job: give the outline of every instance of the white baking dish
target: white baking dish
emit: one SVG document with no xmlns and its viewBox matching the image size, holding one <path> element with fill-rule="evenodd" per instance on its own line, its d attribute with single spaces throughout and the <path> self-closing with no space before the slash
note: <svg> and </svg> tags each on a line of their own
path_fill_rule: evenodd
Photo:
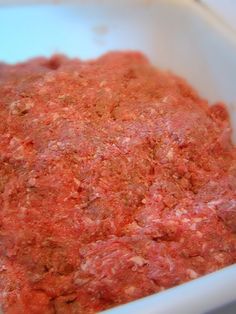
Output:
<svg viewBox="0 0 236 314">
<path fill-rule="evenodd" d="M 234 136 L 236 140 L 236 42 L 235 34 L 205 8 L 195 1 L 187 0 L 116 0 L 83 0 L 79 1 L 61 1 L 58 5 L 22 6 L 15 5 L 0 7 L 0 60 L 8 62 L 18 62 L 34 56 L 43 55 L 48 56 L 54 53 L 64 53 L 72 57 L 93 58 L 109 50 L 122 50 L 133 49 L 140 50 L 147 54 L 155 65 L 175 72 L 186 78 L 199 92 L 203 96 L 211 101 L 224 100 L 230 111 L 234 128 Z M 113 314 L 152 314 L 156 313 L 177 314 L 204 313 L 229 302 L 236 301 L 236 264 L 222 270 L 185 284 L 134 302 L 112 309 L 106 313 Z M 48 1 L 0 1 L 8 4 L 50 2 Z M 69 3 L 74 5 L 63 6 L 62 2 Z"/>
</svg>

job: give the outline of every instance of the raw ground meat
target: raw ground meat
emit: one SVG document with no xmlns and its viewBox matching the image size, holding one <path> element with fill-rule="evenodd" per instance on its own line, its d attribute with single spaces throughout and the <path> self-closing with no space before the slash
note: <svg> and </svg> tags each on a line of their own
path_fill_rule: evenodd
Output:
<svg viewBox="0 0 236 314">
<path fill-rule="evenodd" d="M 4 314 L 70 314 L 92 313 L 151 294 L 193 279 L 236 262 L 236 150 L 231 141 L 231 130 L 228 114 L 223 104 L 218 103 L 211 107 L 182 79 L 170 73 L 159 71 L 152 67 L 142 54 L 131 53 L 109 53 L 94 61 L 84 62 L 56 55 L 50 59 L 39 58 L 15 66 L 0 64 L 0 293 Z"/>
</svg>

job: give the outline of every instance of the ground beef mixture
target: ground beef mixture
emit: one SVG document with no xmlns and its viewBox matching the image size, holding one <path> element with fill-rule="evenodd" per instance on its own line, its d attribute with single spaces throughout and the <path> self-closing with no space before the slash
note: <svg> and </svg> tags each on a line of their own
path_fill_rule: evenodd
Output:
<svg viewBox="0 0 236 314">
<path fill-rule="evenodd" d="M 48 59 L 40 58 L 12 66 L 0 63 L 0 292 L 3 311 L 8 314 L 67 314 L 92 313 L 151 294 L 193 279 L 236 262 L 236 150 L 230 141 L 231 131 L 228 114 L 223 104 L 218 103 L 210 107 L 186 82 L 173 74 L 157 70 L 140 53 L 109 53 L 94 61 L 84 62 L 59 56 Z"/>
</svg>

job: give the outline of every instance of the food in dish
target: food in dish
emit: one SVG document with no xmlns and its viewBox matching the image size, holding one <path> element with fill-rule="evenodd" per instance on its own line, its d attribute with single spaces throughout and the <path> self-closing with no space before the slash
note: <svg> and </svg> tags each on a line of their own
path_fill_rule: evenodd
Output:
<svg viewBox="0 0 236 314">
<path fill-rule="evenodd" d="M 0 293 L 4 313 L 14 314 L 59 313 L 92 313 L 154 293 L 196 278 L 236 262 L 236 150 L 231 141 L 231 128 L 227 111 L 221 102 L 211 106 L 203 99 L 182 79 L 173 74 L 155 69 L 142 54 L 133 52 L 107 54 L 93 61 L 72 60 L 62 56 L 55 56 L 49 59 L 39 58 L 15 65 L 0 64 L 0 240 Z"/>
</svg>

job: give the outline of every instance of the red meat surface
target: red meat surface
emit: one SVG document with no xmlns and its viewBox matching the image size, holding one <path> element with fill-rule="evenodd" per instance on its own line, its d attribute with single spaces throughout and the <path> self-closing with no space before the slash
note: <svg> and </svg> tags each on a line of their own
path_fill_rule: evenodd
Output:
<svg viewBox="0 0 236 314">
<path fill-rule="evenodd" d="M 157 70 L 140 53 L 109 53 L 93 61 L 72 60 L 62 56 L 55 56 L 50 59 L 40 58 L 16 65 L 0 64 L 0 293 L 3 312 L 9 314 L 67 314 L 92 313 L 154 293 L 209 273 L 236 262 L 236 150 L 231 141 L 231 130 L 228 114 L 223 104 L 218 103 L 210 107 L 184 80 L 170 73 Z"/>
</svg>

